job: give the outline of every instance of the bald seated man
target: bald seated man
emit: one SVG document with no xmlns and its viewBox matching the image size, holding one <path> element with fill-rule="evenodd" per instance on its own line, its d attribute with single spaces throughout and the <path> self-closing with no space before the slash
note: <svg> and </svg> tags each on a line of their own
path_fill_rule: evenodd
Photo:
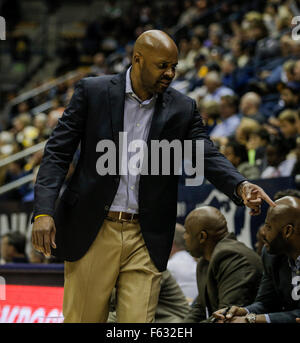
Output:
<svg viewBox="0 0 300 343">
<path fill-rule="evenodd" d="M 222 311 L 218 311 L 213 315 L 221 322 L 226 321 L 232 323 L 295 323 L 296 319 L 300 317 L 300 199 L 292 196 L 286 196 L 276 201 L 276 207 L 268 210 L 263 231 L 264 241 L 265 245 L 262 251 L 262 258 L 264 269 L 263 276 L 255 302 L 249 306 L 243 307 L 233 306 L 228 312 L 226 316 L 222 315 Z"/>
<path fill-rule="evenodd" d="M 207 134 L 194 101 L 170 87 L 178 60 L 178 50 L 174 41 L 164 32 L 157 30 L 149 30 L 140 35 L 134 45 L 132 65 L 121 74 L 84 78 L 76 85 L 72 98 L 47 143 L 35 186 L 34 221 L 32 233 L 32 246 L 46 255 L 52 254 L 65 261 L 65 276 L 63 310 L 65 322 L 106 322 L 111 291 L 116 287 L 118 296 L 116 312 L 118 322 L 153 322 L 160 289 L 161 272 L 165 271 L 172 244 L 176 220 L 178 177 L 177 168 L 170 166 L 170 175 L 164 174 L 166 168 L 155 168 L 162 165 L 162 154 L 152 153 L 151 148 L 152 143 L 192 140 L 195 148 L 197 139 L 203 141 L 205 154 L 204 173 L 209 181 L 238 204 L 250 207 L 252 215 L 260 214 L 260 207 L 263 200 L 274 206 L 272 201 L 261 188 L 247 181 L 214 146 Z M 59 202 L 55 205 L 70 164 L 80 142 L 80 158 L 71 179 Z M 144 150 L 135 145 L 137 141 L 147 145 L 149 168 L 140 161 Z M 197 162 L 196 148 L 192 159 Z"/>
<path fill-rule="evenodd" d="M 200 259 L 197 266 L 197 270 L 198 296 L 189 314 L 183 322 L 197 322 L 206 321 L 210 322 L 213 318 L 211 316 L 214 311 L 238 303 L 242 306 L 252 303 L 257 293 L 262 274 L 262 265 L 260 257 L 251 249 L 242 243 L 238 241 L 233 233 L 229 233 L 226 220 L 222 213 L 216 208 L 209 206 L 203 206 L 192 211 L 187 217 L 184 225 L 186 230 L 185 235 L 186 246 L 191 255 Z"/>
</svg>

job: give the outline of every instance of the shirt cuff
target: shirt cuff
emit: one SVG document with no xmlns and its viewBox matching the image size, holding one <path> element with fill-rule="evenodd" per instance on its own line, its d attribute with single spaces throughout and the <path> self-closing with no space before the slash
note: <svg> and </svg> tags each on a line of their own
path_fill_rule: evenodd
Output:
<svg viewBox="0 0 300 343">
<path fill-rule="evenodd" d="M 265 314 L 265 316 L 267 323 L 271 323 L 271 322 L 270 318 L 268 314 Z"/>
<path fill-rule="evenodd" d="M 271 323 L 271 322 L 270 318 L 268 314 L 264 314 L 266 319 L 267 323 Z M 251 313 L 250 312 L 247 308 L 243 308 L 247 311 L 247 314 Z"/>
</svg>

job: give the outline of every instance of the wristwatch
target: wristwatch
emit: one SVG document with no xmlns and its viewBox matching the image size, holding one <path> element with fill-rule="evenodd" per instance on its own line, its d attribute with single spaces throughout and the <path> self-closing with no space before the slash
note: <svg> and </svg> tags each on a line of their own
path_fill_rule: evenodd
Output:
<svg viewBox="0 0 300 343">
<path fill-rule="evenodd" d="M 245 318 L 248 323 L 256 323 L 256 314 L 254 313 L 250 313 L 246 315 Z"/>
</svg>

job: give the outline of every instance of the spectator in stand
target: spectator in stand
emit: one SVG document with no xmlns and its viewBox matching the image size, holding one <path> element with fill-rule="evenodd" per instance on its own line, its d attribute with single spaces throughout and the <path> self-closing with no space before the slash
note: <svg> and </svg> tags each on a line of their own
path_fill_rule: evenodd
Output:
<svg viewBox="0 0 300 343">
<path fill-rule="evenodd" d="M 38 113 L 34 118 L 33 122 L 34 126 L 38 131 L 38 141 L 42 141 L 42 140 L 46 139 L 47 135 L 47 124 L 48 116 L 44 113 Z"/>
<path fill-rule="evenodd" d="M 284 138 L 289 139 L 295 139 L 298 133 L 297 126 L 296 124 L 298 119 L 298 115 L 297 111 L 291 110 L 283 110 L 279 115 L 279 126 Z"/>
<path fill-rule="evenodd" d="M 233 135 L 237 128 L 240 123 L 240 118 L 237 112 L 237 108 L 238 100 L 237 96 L 233 95 L 226 95 L 221 97 L 220 104 L 220 115 L 222 122 L 214 127 L 210 134 L 211 138 L 213 139 L 216 137 L 227 137 Z"/>
<path fill-rule="evenodd" d="M 300 82 L 300 59 L 299 59 L 295 62 L 294 71 L 293 69 L 294 77 L 294 81 Z"/>
<path fill-rule="evenodd" d="M 300 82 L 290 82 L 286 84 L 280 84 L 278 85 L 280 92 L 280 97 L 279 101 L 277 105 L 274 109 L 274 115 L 273 117 L 277 118 L 279 114 L 283 111 L 287 109 L 294 110 L 298 110 L 300 103 L 300 98 L 299 94 L 300 90 Z M 268 120 L 272 124 L 277 125 L 280 123 L 276 122 L 272 117 Z"/>
<path fill-rule="evenodd" d="M 259 111 L 259 108 L 261 104 L 261 98 L 257 93 L 253 92 L 248 92 L 242 96 L 240 103 L 240 112 L 243 117 L 243 118 L 247 118 L 252 119 L 256 121 L 261 124 L 264 123 L 265 119 Z"/>
<path fill-rule="evenodd" d="M 31 124 L 31 116 L 27 113 L 23 113 L 14 118 L 13 122 L 13 126 L 11 130 L 10 131 L 15 135 L 16 135 L 20 132 L 27 126 Z"/>
<path fill-rule="evenodd" d="M 248 140 L 246 144 L 246 146 L 248 153 L 249 163 L 251 164 L 255 164 L 259 169 L 261 173 L 266 167 L 267 165 L 266 153 L 266 149 L 270 138 L 268 131 L 264 128 L 257 128 L 259 129 L 252 131 L 254 132 L 250 132 Z"/>
<path fill-rule="evenodd" d="M 105 56 L 103 53 L 99 52 L 100 53 L 95 54 L 93 60 L 93 64 L 91 67 L 91 73 L 95 74 L 96 76 L 100 76 L 106 74 L 107 72 L 107 68 L 105 60 Z"/>
<path fill-rule="evenodd" d="M 242 119 L 239 126 L 237 127 L 235 135 L 235 139 L 241 144 L 246 146 L 248 142 L 249 138 L 252 133 L 256 132 L 262 128 L 262 126 L 256 121 L 252 119 L 248 118 L 242 118 Z"/>
<path fill-rule="evenodd" d="M 47 123 L 47 127 L 51 130 L 53 130 L 56 126 L 58 122 L 58 119 L 62 116 L 63 112 L 64 111 L 57 110 L 53 110 L 48 114 Z"/>
<path fill-rule="evenodd" d="M 203 206 L 192 211 L 187 217 L 185 221 L 185 239 L 187 248 L 191 255 L 200 259 L 197 266 L 198 297 L 194 303 L 190 312 L 184 320 L 186 322 L 199 322 L 209 318 L 214 311 L 225 306 L 229 306 L 237 302 L 244 305 L 249 304 L 253 301 L 256 295 L 262 273 L 262 265 L 259 256 L 252 250 L 237 240 L 234 234 L 228 232 L 227 223 L 225 218 L 221 212 L 215 208 L 210 206 Z"/>
<path fill-rule="evenodd" d="M 174 239 L 170 256 L 167 266 L 167 268 L 177 282 L 180 287 L 185 295 L 190 305 L 194 299 L 197 295 L 197 291 L 196 270 L 197 263 L 193 257 L 186 251 L 185 242 L 183 237 L 185 230 L 183 226 L 177 223 L 175 229 Z"/>
<path fill-rule="evenodd" d="M 277 177 L 290 176 L 293 170 L 294 164 L 295 166 L 296 159 L 294 158 L 287 159 L 287 156 L 291 149 L 291 145 L 284 138 L 280 137 L 273 137 L 268 145 L 266 152 L 267 156 L 267 160 L 268 164 L 266 168 L 262 173 L 261 178 L 272 178 Z"/>
<path fill-rule="evenodd" d="M 46 261 L 46 259 L 44 255 L 34 249 L 33 248 L 30 252 L 29 258 L 29 262 L 31 263 L 35 263 L 39 264 L 47 262 Z"/>
<path fill-rule="evenodd" d="M 188 80 L 189 81 L 189 85 L 188 92 L 192 92 L 195 88 L 200 87 L 204 84 L 203 83 L 204 78 L 208 72 L 208 68 L 206 64 L 207 58 L 206 60 L 206 55 L 202 53 L 200 53 L 195 57 L 194 62 L 194 68 L 189 72 L 184 75 L 184 79 Z"/>
<path fill-rule="evenodd" d="M 26 242 L 26 238 L 22 233 L 18 232 L 9 232 L 1 237 L 1 254 L 2 262 L 5 263 L 28 263 L 28 259 L 25 252 Z"/>
<path fill-rule="evenodd" d="M 286 83 L 294 81 L 294 73 L 295 61 L 293 60 L 288 60 L 282 65 L 280 65 L 268 74 L 263 80 L 270 89 L 276 87 L 278 83 L 283 82 L 281 83 Z"/>
<path fill-rule="evenodd" d="M 252 70 L 246 67 L 245 68 L 239 67 L 237 62 L 235 58 L 232 54 L 226 54 L 222 59 L 221 63 L 222 79 L 222 84 L 227 87 L 233 89 L 235 93 L 240 95 L 245 93 L 248 87 L 248 83 L 252 76 Z"/>
<path fill-rule="evenodd" d="M 209 72 L 208 72 L 204 79 L 204 86 L 197 88 L 192 92 L 188 94 L 190 96 L 195 99 L 201 98 L 204 101 L 208 101 L 213 100 L 219 103 L 222 96 L 229 95 L 234 95 L 234 94 L 233 90 L 227 87 L 223 86 L 221 82 L 221 78 L 219 73 L 215 71 L 211 71 Z"/>
<path fill-rule="evenodd" d="M 2 158 L 11 154 L 16 150 L 15 144 L 14 135 L 12 132 L 6 131 L 2 131 L 0 134 L 0 158 Z"/>
<path fill-rule="evenodd" d="M 251 165 L 248 161 L 248 156 L 246 146 L 239 144 L 236 140 L 232 139 L 226 144 L 224 151 L 224 154 L 229 161 L 235 166 L 240 173 L 248 179 L 257 179 L 260 177 L 260 173 L 259 168 L 255 165 Z"/>
<path fill-rule="evenodd" d="M 218 123 L 220 123 L 220 118 L 219 120 L 220 114 L 220 104 L 215 101 L 201 101 L 199 104 L 200 113 L 201 113 L 203 121 L 206 125 L 209 136 L 211 132 Z"/>
<path fill-rule="evenodd" d="M 13 107 L 10 113 L 9 123 L 7 124 L 12 125 L 13 121 L 14 118 L 21 115 L 22 114 L 30 115 L 29 104 L 26 101 L 19 103 L 17 106 Z"/>
</svg>

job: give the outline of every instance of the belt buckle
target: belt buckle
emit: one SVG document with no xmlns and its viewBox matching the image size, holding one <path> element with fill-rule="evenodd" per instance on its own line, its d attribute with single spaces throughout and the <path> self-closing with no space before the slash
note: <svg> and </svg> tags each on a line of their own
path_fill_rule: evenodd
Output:
<svg viewBox="0 0 300 343">
<path fill-rule="evenodd" d="M 122 213 L 127 213 L 125 212 L 120 211 L 119 214 L 118 220 L 121 222 L 132 222 L 134 218 L 134 213 L 129 214 L 131 215 L 131 218 L 129 219 L 123 219 L 122 217 Z"/>
<path fill-rule="evenodd" d="M 122 218 L 122 213 L 127 213 L 125 212 L 120 211 L 119 214 L 118 221 L 121 222 L 127 222 L 131 220 L 125 219 Z"/>
</svg>

